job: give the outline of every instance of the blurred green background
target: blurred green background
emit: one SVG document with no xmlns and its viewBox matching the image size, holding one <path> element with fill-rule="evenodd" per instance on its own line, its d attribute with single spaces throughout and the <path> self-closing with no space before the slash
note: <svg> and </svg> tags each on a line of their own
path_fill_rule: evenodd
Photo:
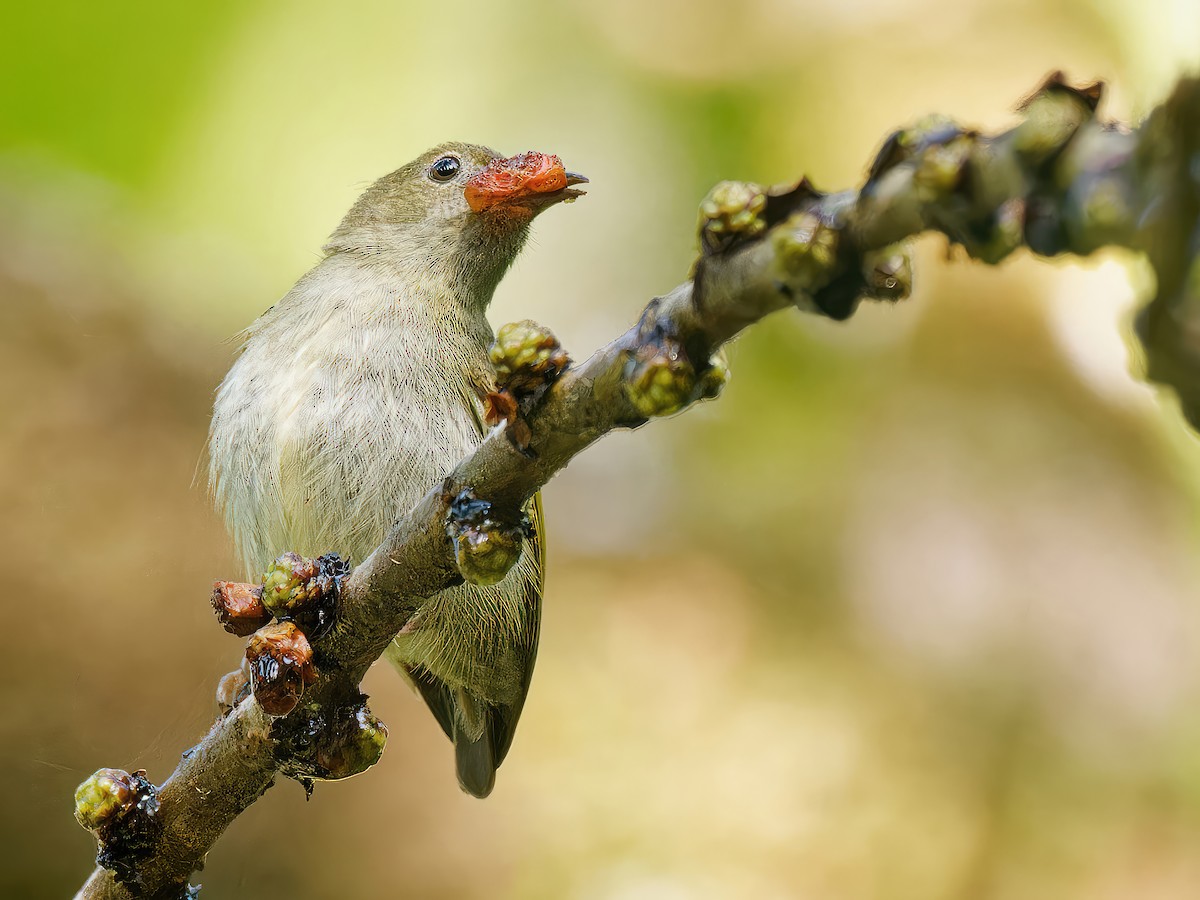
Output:
<svg viewBox="0 0 1200 900">
<path fill-rule="evenodd" d="M 581 900 L 705 900 L 709 898 L 1166 900 L 1200 895 L 1200 720 L 1198 716 L 1200 449 L 1168 397 L 1140 384 L 1124 336 L 1148 276 L 1128 255 L 1050 265 L 1019 256 L 995 270 L 947 257 L 943 241 L 920 243 L 915 297 L 896 308 L 867 308 L 843 326 L 792 313 L 768 320 L 732 348 L 733 381 L 720 403 L 602 442 L 547 488 L 551 554 L 540 663 L 514 749 L 486 803 L 458 792 L 449 746 L 420 702 L 383 667 L 365 685 L 392 735 L 382 764 L 365 776 L 314 793 L 282 782 L 228 831 L 199 877 L 209 897 L 577 898 Z M 552 327 L 579 358 L 626 327 L 647 299 L 687 275 L 698 199 L 719 178 L 787 181 L 806 173 L 826 189 L 854 185 L 889 130 L 932 110 L 995 128 L 1050 69 L 1110 82 L 1106 114 L 1137 120 L 1200 55 L 1200 7 L 1190 0 L 866 0 L 823 4 L 783 0 L 606 0 L 429 3 L 230 0 L 183 4 L 8 4 L 0 34 L 0 537 L 6 560 L 0 760 L 10 798 L 0 814 L 0 897 L 59 898 L 91 871 L 94 842 L 71 818 L 72 789 L 98 766 L 144 767 L 160 781 L 214 716 L 213 687 L 242 651 L 211 619 L 210 581 L 241 575 L 197 473 L 213 390 L 237 348 L 232 336 L 290 287 L 365 184 L 446 138 L 554 152 L 594 182 L 585 201 L 549 213 L 494 304 L 494 323 L 530 316 Z"/>
</svg>

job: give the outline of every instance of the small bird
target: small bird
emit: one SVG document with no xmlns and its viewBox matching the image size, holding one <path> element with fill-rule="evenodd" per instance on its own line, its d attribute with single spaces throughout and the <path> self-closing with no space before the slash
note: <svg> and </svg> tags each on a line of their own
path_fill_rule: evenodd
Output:
<svg viewBox="0 0 1200 900">
<path fill-rule="evenodd" d="M 334 551 L 359 562 L 379 545 L 392 525 L 482 442 L 485 432 L 482 401 L 496 384 L 487 351 L 494 337 L 485 315 L 496 287 L 524 245 L 533 219 L 550 206 L 581 194 L 573 186 L 588 180 L 565 169 L 557 156 L 532 152 L 506 158 L 483 146 L 446 142 L 377 181 L 359 198 L 325 245 L 323 258 L 250 328 L 241 354 L 218 388 L 209 436 L 210 486 L 249 571 L 256 577 L 284 550 L 315 556 Z M 536 497 L 528 511 L 535 528 L 524 554 L 502 582 L 492 586 L 457 585 L 431 597 L 390 645 L 387 656 L 417 689 L 454 745 L 460 787 L 477 798 L 487 796 L 509 747 L 528 690 L 537 648 L 543 579 L 541 506 Z"/>
</svg>

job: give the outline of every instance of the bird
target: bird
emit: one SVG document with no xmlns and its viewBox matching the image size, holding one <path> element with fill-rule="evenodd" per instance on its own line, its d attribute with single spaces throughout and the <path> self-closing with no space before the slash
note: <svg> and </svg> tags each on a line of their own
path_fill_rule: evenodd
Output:
<svg viewBox="0 0 1200 900">
<path fill-rule="evenodd" d="M 324 245 L 322 259 L 244 333 L 243 348 L 216 392 L 208 443 L 210 491 L 252 578 L 286 550 L 313 557 L 333 551 L 360 562 L 381 543 L 391 526 L 482 442 L 487 430 L 482 403 L 496 383 L 488 352 L 494 336 L 485 314 L 495 290 L 526 242 L 532 221 L 547 208 L 579 196 L 586 177 L 565 170 L 558 156 L 531 151 L 507 158 L 483 145 L 443 143 L 369 185 Z M 414 686 L 454 745 L 458 781 L 464 792 L 482 798 L 491 792 L 526 699 L 537 651 L 543 587 L 544 527 L 539 495 L 527 509 L 533 527 L 521 558 L 498 585 L 454 585 L 427 599 L 384 654 Z"/>
</svg>

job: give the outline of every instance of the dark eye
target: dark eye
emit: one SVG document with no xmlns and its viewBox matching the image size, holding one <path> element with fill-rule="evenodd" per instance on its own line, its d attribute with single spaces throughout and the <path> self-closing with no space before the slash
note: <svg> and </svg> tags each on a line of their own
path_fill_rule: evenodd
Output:
<svg viewBox="0 0 1200 900">
<path fill-rule="evenodd" d="M 444 156 L 435 161 L 431 166 L 429 170 L 429 176 L 432 180 L 440 182 L 446 182 L 453 178 L 458 172 L 460 168 L 460 161 L 456 157 L 450 156 Z"/>
</svg>

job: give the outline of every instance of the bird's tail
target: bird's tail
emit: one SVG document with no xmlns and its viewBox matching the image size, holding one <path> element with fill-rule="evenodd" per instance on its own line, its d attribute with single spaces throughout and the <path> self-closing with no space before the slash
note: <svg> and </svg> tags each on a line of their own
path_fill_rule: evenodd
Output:
<svg viewBox="0 0 1200 900">
<path fill-rule="evenodd" d="M 494 786 L 496 770 L 502 761 L 511 741 L 510 725 L 505 715 L 505 707 L 493 705 L 462 688 L 452 689 L 425 669 L 409 666 L 391 646 L 385 655 L 405 678 L 416 687 L 445 733 L 454 742 L 458 782 L 464 791 L 478 798 L 488 797 Z"/>
<path fill-rule="evenodd" d="M 454 700 L 457 714 L 454 719 L 452 738 L 455 748 L 456 770 L 459 783 L 464 791 L 478 798 L 483 798 L 489 795 L 495 785 L 495 775 L 499 762 L 495 737 L 494 719 L 497 711 L 491 705 L 472 696 L 469 692 L 461 689 L 455 692 Z"/>
</svg>

